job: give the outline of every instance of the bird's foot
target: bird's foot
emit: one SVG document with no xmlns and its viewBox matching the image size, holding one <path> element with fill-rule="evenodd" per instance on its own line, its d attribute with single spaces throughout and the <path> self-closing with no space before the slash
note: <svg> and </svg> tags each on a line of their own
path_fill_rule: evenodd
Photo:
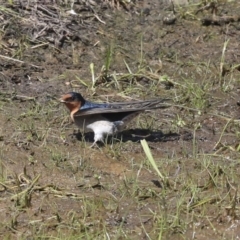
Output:
<svg viewBox="0 0 240 240">
<path fill-rule="evenodd" d="M 100 149 L 101 146 L 105 145 L 103 141 L 94 141 L 93 144 L 88 148 L 96 148 Z"/>
</svg>

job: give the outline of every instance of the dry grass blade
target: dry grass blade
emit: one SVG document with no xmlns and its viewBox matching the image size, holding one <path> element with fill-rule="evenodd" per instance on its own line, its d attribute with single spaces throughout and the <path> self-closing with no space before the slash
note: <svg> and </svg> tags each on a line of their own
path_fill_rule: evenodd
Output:
<svg viewBox="0 0 240 240">
<path fill-rule="evenodd" d="M 157 173 L 159 177 L 163 180 L 165 180 L 165 178 L 161 172 L 159 170 L 155 161 L 153 157 L 150 149 L 148 145 L 148 144 L 145 139 L 143 140 L 141 140 L 141 144 L 146 155 L 149 161 L 154 169 Z"/>
</svg>

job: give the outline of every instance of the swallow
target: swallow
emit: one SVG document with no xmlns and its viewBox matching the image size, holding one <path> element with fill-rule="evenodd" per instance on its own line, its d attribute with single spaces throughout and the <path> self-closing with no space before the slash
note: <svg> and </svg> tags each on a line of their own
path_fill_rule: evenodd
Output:
<svg viewBox="0 0 240 240">
<path fill-rule="evenodd" d="M 97 103 L 85 100 L 81 94 L 76 92 L 70 92 L 65 94 L 60 98 L 60 102 L 64 103 L 70 112 L 70 116 L 72 120 L 77 126 L 79 128 L 84 131 L 89 130 L 94 132 L 94 143 L 90 146 L 92 147 L 98 142 L 103 140 L 105 136 L 113 135 L 123 130 L 126 124 L 138 115 L 146 110 L 150 110 L 160 108 L 165 108 L 168 106 L 164 102 L 170 99 L 161 99 L 141 101 L 127 102 L 103 103 Z"/>
</svg>

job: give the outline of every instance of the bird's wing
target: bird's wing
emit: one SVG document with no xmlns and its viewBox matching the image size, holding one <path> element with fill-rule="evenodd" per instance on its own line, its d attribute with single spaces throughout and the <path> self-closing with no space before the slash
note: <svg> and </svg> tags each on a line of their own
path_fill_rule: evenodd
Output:
<svg viewBox="0 0 240 240">
<path fill-rule="evenodd" d="M 136 109 L 131 108 L 127 109 L 115 108 L 92 108 L 90 109 L 85 109 L 81 110 L 81 109 L 74 114 L 75 117 L 80 116 L 94 115 L 96 114 L 113 113 L 134 112 L 140 112 L 145 110 L 147 109 L 134 108 Z"/>
<path fill-rule="evenodd" d="M 131 108 L 132 109 L 136 108 L 145 109 L 151 109 L 165 107 L 168 105 L 164 102 L 171 100 L 172 99 L 155 99 L 155 100 L 137 101 L 129 102 L 125 102 L 109 103 L 108 106 L 114 108 L 122 108 L 127 109 Z"/>
<path fill-rule="evenodd" d="M 74 115 L 75 116 L 83 116 L 99 114 L 116 113 L 128 113 L 141 112 L 147 110 L 155 109 L 160 108 L 166 108 L 171 106 L 169 105 L 163 104 L 161 105 L 146 105 L 141 107 L 133 108 L 115 108 L 110 106 L 109 108 L 98 108 L 100 107 L 94 108 L 87 108 L 78 110 Z"/>
<path fill-rule="evenodd" d="M 142 101 L 128 102 L 121 102 L 105 104 L 97 104 L 89 102 L 88 103 L 87 105 L 81 107 L 74 115 L 75 116 L 83 116 L 99 114 L 110 113 L 121 113 L 125 112 L 126 113 L 130 112 L 134 113 L 135 112 L 139 112 L 153 109 L 170 107 L 171 105 L 164 102 L 171 99 L 157 99 L 155 100 Z"/>
</svg>

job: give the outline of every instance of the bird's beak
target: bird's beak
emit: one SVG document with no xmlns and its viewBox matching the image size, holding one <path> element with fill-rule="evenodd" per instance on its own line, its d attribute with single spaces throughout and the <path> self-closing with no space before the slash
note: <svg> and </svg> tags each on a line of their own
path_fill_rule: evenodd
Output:
<svg viewBox="0 0 240 240">
<path fill-rule="evenodd" d="M 64 99 L 60 98 L 59 100 L 61 103 L 65 103 L 66 101 Z"/>
</svg>

